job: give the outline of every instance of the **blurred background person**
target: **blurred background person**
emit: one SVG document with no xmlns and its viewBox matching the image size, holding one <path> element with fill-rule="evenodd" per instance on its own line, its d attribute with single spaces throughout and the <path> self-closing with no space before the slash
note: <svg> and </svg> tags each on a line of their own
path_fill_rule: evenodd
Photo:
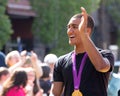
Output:
<svg viewBox="0 0 120 96">
<path fill-rule="evenodd" d="M 42 91 L 39 86 L 37 82 L 37 80 L 36 76 L 35 71 L 32 67 L 27 67 L 29 68 L 26 68 L 27 75 L 28 77 L 27 86 L 25 88 L 26 92 L 26 96 L 42 96 Z"/>
<path fill-rule="evenodd" d="M 50 71 L 50 67 L 47 65 L 49 64 L 43 63 L 41 67 L 42 67 L 43 73 L 43 74 L 40 79 L 40 85 L 43 90 L 43 92 L 45 96 L 49 96 L 51 87 L 51 80 Z"/>
<path fill-rule="evenodd" d="M 43 72 L 42 73 L 42 69 L 40 65 L 41 63 L 39 59 L 38 58 L 37 54 L 35 52 L 31 51 L 32 52 L 28 52 L 25 50 L 21 52 L 21 56 L 23 60 L 23 64 L 20 66 L 25 67 L 31 67 L 36 71 L 36 75 L 38 79 L 42 76 Z"/>
<path fill-rule="evenodd" d="M 2 90 L 3 84 L 6 80 L 7 79 L 9 78 L 9 73 L 8 68 L 4 67 L 0 67 L 0 92 Z"/>
<path fill-rule="evenodd" d="M 49 53 L 51 54 L 47 54 L 44 58 L 44 63 L 48 64 L 48 65 L 50 68 L 50 75 L 52 79 L 53 76 L 54 64 L 57 62 L 58 58 L 55 54 Z"/>
<path fill-rule="evenodd" d="M 25 70 L 26 69 L 21 68 L 17 68 L 5 82 L 4 82 L 2 91 L 0 95 L 1 96 L 26 96 L 24 88 L 26 86 L 27 82 L 27 74 Z"/>
<path fill-rule="evenodd" d="M 6 63 L 8 67 L 10 67 L 17 63 L 21 60 L 21 57 L 19 51 L 15 50 L 12 51 L 8 53 L 7 54 L 5 58 L 5 63 Z"/>
<path fill-rule="evenodd" d="M 34 84 L 35 86 L 33 86 L 33 89 L 32 86 L 31 87 L 33 91 L 32 91 L 33 93 L 31 93 L 31 94 L 33 94 L 33 95 L 31 95 L 31 96 L 41 96 L 42 92 L 44 91 L 41 88 L 40 84 L 39 84 L 39 78 L 41 78 L 42 74 L 43 74 L 43 72 L 42 69 L 40 65 L 41 63 L 40 60 L 38 58 L 37 54 L 34 52 L 32 50 L 31 52 L 28 52 L 25 50 L 21 52 L 21 56 L 24 62 L 23 62 L 23 64 L 21 65 L 21 67 L 28 68 L 29 69 L 27 73 L 30 73 L 28 74 L 28 80 L 30 76 L 29 76 L 29 74 L 32 74 L 31 77 L 32 80 L 29 80 L 29 82 L 31 81 L 31 84 L 32 84 L 33 80 L 34 80 Z M 30 92 L 28 96 L 30 96 Z M 36 74 L 33 76 L 33 74 Z M 36 90 L 37 92 L 34 91 Z M 34 80 L 34 78 L 36 79 Z M 26 59 L 24 60 L 24 59 Z M 31 69 L 33 69 L 31 70 Z M 33 77 L 32 76 L 33 76 Z M 29 83 L 28 83 L 29 84 Z M 29 87 L 30 87 L 30 86 Z M 39 95 L 38 95 L 39 94 Z"/>
</svg>

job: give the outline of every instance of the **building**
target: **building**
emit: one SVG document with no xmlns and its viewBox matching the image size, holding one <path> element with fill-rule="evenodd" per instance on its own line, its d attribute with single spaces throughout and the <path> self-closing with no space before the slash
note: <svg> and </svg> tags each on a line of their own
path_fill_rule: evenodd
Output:
<svg viewBox="0 0 120 96">
<path fill-rule="evenodd" d="M 32 9 L 30 5 L 30 4 L 29 0 L 8 0 L 7 8 L 6 12 L 8 16 L 9 14 L 10 21 L 11 19 L 12 28 L 14 32 L 11 37 L 11 41 L 9 41 L 6 45 L 7 49 L 5 50 L 8 51 L 15 49 L 19 49 L 20 50 L 25 49 L 29 51 L 33 49 L 33 34 L 31 28 L 32 30 L 32 25 L 34 18 L 36 15 L 36 14 Z"/>
</svg>

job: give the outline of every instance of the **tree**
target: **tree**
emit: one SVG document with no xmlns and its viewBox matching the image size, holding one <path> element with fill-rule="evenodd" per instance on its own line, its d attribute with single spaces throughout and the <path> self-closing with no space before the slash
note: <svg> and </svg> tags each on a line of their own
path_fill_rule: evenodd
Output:
<svg viewBox="0 0 120 96">
<path fill-rule="evenodd" d="M 68 21 L 72 15 L 76 13 L 80 13 L 80 6 L 82 6 L 86 8 L 89 14 L 90 13 L 94 11 L 98 8 L 100 0 L 67 0 L 31 0 L 31 5 L 32 3 L 33 8 L 36 12 L 37 13 L 37 17 L 35 19 L 33 26 L 33 30 L 35 34 L 37 34 L 42 42 L 43 43 L 51 49 L 51 52 L 53 49 L 55 53 L 59 55 L 63 54 L 71 50 L 72 48 L 69 47 L 68 40 L 66 32 L 66 26 Z"/>
<path fill-rule="evenodd" d="M 11 28 L 11 24 L 9 19 L 7 15 L 5 15 L 6 8 L 7 0 L 1 0 L 0 3 L 0 51 L 6 43 L 10 38 L 10 37 L 13 32 Z"/>
</svg>

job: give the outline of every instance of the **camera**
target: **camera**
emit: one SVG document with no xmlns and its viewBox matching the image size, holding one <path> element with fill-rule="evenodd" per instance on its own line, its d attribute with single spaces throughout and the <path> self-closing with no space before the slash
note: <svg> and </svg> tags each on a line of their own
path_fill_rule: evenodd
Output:
<svg viewBox="0 0 120 96">
<path fill-rule="evenodd" d="M 27 52 L 26 55 L 27 56 L 31 56 L 31 52 Z"/>
</svg>

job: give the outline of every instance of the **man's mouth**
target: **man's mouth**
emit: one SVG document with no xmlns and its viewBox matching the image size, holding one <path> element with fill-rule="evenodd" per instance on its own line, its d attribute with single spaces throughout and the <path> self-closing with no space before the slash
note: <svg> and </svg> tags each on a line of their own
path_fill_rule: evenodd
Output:
<svg viewBox="0 0 120 96">
<path fill-rule="evenodd" d="M 76 38 L 74 37 L 76 36 L 73 35 L 69 36 L 69 38 Z"/>
</svg>

